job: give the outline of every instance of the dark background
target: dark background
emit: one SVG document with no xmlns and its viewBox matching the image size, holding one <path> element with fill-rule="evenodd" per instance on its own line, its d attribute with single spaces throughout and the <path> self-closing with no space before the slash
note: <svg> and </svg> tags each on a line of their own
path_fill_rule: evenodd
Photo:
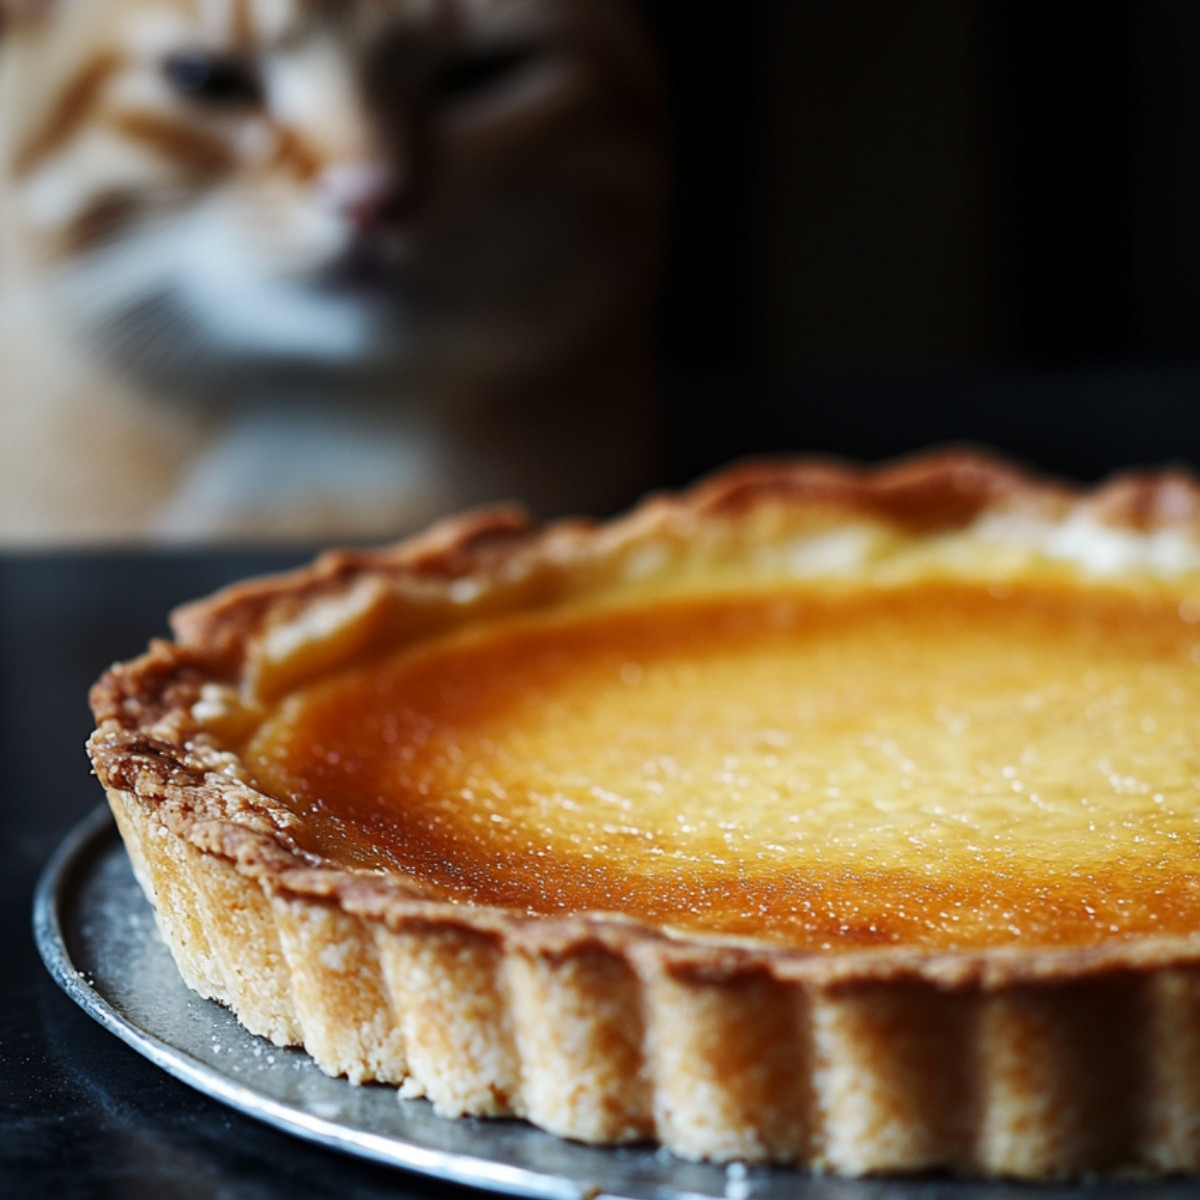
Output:
<svg viewBox="0 0 1200 1200">
<path fill-rule="evenodd" d="M 677 484 L 734 456 L 751 452 L 818 451 L 874 459 L 949 441 L 983 442 L 1047 470 L 1089 480 L 1131 463 L 1200 462 L 1200 6 L 1191 0 L 1083 3 L 1058 0 L 749 0 L 710 6 L 646 0 L 670 76 L 678 162 L 675 236 L 664 305 L 663 350 L 668 397 L 669 481 Z"/>
</svg>

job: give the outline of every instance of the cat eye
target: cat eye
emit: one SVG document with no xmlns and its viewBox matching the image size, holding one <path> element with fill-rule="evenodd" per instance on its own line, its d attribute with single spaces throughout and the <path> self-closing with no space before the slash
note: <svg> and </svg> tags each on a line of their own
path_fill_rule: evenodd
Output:
<svg viewBox="0 0 1200 1200">
<path fill-rule="evenodd" d="M 216 54 L 200 50 L 186 50 L 171 54 L 165 61 L 163 69 L 167 79 L 176 90 L 189 98 L 209 104 L 227 106 L 253 104 L 260 100 L 262 91 L 259 77 L 251 64 L 240 58 Z"/>
<path fill-rule="evenodd" d="M 467 54 L 446 65 L 433 81 L 432 92 L 436 97 L 449 100 L 472 98 L 507 83 L 532 61 L 536 54 L 534 46 L 511 45 Z"/>
</svg>

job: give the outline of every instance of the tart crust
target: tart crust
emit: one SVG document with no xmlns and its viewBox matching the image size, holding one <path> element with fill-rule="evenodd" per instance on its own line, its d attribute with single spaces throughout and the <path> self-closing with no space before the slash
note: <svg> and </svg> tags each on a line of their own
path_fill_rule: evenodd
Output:
<svg viewBox="0 0 1200 1200">
<path fill-rule="evenodd" d="M 1181 473 L 1126 475 L 1088 493 L 1036 479 L 988 455 L 954 450 L 868 470 L 819 461 L 758 462 L 729 469 L 679 496 L 658 496 L 608 525 L 577 521 L 540 528 L 511 508 L 466 515 L 386 550 L 328 552 L 307 569 L 235 586 L 173 614 L 174 639 L 108 671 L 91 692 L 97 727 L 88 746 L 136 870 L 185 981 L 197 992 L 231 1007 L 245 1027 L 279 1044 L 302 1044 L 327 1073 L 399 1085 L 403 1096 L 427 1095 L 442 1115 L 518 1115 L 560 1136 L 598 1143 L 655 1140 L 682 1157 L 794 1163 L 852 1174 L 932 1169 L 1034 1178 L 1200 1169 L 1200 936 L 1145 937 L 1080 949 L 1013 946 L 961 952 L 887 947 L 823 955 L 745 939 L 673 931 L 613 913 L 543 916 L 437 899 L 418 876 L 342 866 L 304 847 L 302 818 L 257 789 L 231 746 L 280 697 L 346 662 L 499 615 L 569 607 L 599 595 L 627 599 L 782 580 L 831 579 L 883 586 L 932 576 L 1003 582 L 1050 575 L 1150 591 L 1200 582 L 1200 487 Z"/>
</svg>

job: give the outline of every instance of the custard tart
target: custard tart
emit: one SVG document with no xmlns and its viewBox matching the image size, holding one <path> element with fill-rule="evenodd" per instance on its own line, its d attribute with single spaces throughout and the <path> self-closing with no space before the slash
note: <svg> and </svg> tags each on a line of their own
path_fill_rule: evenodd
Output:
<svg viewBox="0 0 1200 1200">
<path fill-rule="evenodd" d="M 944 452 L 872 469 L 813 461 L 744 464 L 606 524 L 573 521 L 540 528 L 510 509 L 465 515 L 387 550 L 330 552 L 296 573 L 240 584 L 173 614 L 174 638 L 109 671 L 92 691 L 97 728 L 88 746 L 136 870 L 185 981 L 274 1043 L 302 1045 L 325 1071 L 427 1097 L 441 1115 L 518 1115 L 559 1136 L 597 1143 L 655 1141 L 683 1158 L 791 1163 L 854 1174 L 932 1169 L 1034 1178 L 1200 1169 L 1200 487 L 1180 473 L 1127 475 L 1088 492 L 1034 478 L 984 453 Z"/>
</svg>

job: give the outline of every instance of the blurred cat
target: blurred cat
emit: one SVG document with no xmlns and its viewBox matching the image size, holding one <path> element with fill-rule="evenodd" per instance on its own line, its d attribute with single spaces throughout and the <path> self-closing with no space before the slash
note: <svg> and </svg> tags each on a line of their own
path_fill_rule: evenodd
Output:
<svg viewBox="0 0 1200 1200">
<path fill-rule="evenodd" d="M 656 63 L 631 0 L 0 0 L 0 539 L 389 536 L 450 508 L 514 496 L 542 513 L 607 509 L 630 498 L 648 479 L 654 428 L 649 359 L 665 195 L 662 105 Z"/>
</svg>

